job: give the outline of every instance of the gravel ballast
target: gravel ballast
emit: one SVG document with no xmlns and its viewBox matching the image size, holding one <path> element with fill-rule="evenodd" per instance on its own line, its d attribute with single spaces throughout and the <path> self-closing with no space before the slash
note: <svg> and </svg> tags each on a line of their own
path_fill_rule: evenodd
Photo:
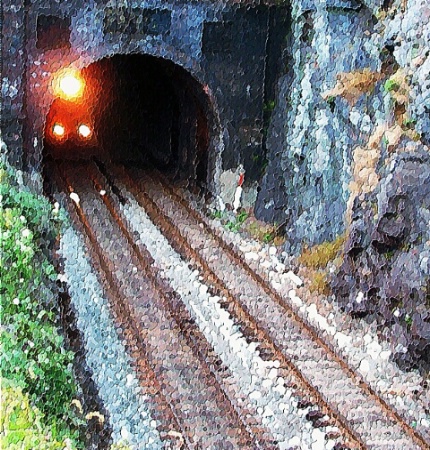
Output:
<svg viewBox="0 0 430 450">
<path fill-rule="evenodd" d="M 113 443 L 126 442 L 133 448 L 146 449 L 160 449 L 164 448 L 163 444 L 156 429 L 157 423 L 151 417 L 145 403 L 146 396 L 141 392 L 135 371 L 132 366 L 124 346 L 119 338 L 102 288 L 86 255 L 87 253 L 82 236 L 70 227 L 62 235 L 60 250 L 60 254 L 64 260 L 64 277 L 68 284 L 72 307 L 76 315 L 77 325 L 83 336 L 87 366 L 92 370 L 94 380 L 105 408 L 109 414 Z"/>
<path fill-rule="evenodd" d="M 406 417 L 414 427 L 420 428 L 426 435 L 430 434 L 430 379 L 420 374 L 418 370 L 402 371 L 391 359 L 393 351 L 389 342 L 380 338 L 375 321 L 370 323 L 363 319 L 354 318 L 342 311 L 333 298 L 309 293 L 307 289 L 309 280 L 301 279 L 291 271 L 290 263 L 292 259 L 286 254 L 280 254 L 275 247 L 263 244 L 227 230 L 222 225 L 219 220 L 206 219 L 209 224 L 217 230 L 226 242 L 231 243 L 248 264 L 268 282 L 298 314 L 309 322 L 336 350 L 368 382 L 372 388 Z"/>
<path fill-rule="evenodd" d="M 237 401 L 242 402 L 259 415 L 260 421 L 278 441 L 281 448 L 332 449 L 336 442 L 326 438 L 326 432 L 337 430 L 313 428 L 311 422 L 305 419 L 308 410 L 298 409 L 296 400 L 278 373 L 279 361 L 261 360 L 255 343 L 249 344 L 227 312 L 219 305 L 223 300 L 211 294 L 198 271 L 193 271 L 173 249 L 130 194 L 123 189 L 123 195 L 130 200 L 121 208 L 124 215 L 154 259 L 154 266 L 160 271 L 160 275 L 176 290 L 205 337 L 231 373 L 228 380 L 237 394 Z M 307 319 L 347 360 L 374 389 L 405 416 L 410 418 L 412 425 L 428 433 L 429 428 L 429 392 L 424 378 L 416 371 L 404 373 L 390 360 L 391 352 L 389 344 L 378 337 L 376 327 L 363 320 L 353 320 L 330 299 L 309 295 L 302 286 L 307 283 L 290 270 L 286 254 L 282 263 L 276 248 L 261 244 L 238 234 L 229 232 L 216 220 L 205 219 L 217 228 L 227 242 L 232 242 L 248 264 L 270 282 L 271 286 L 303 317 Z M 88 366 L 92 369 L 104 405 L 109 414 L 115 442 L 127 440 L 135 448 L 162 448 L 162 443 L 155 428 L 156 424 L 145 406 L 145 397 L 140 391 L 134 370 L 115 329 L 102 289 L 87 258 L 83 237 L 69 228 L 61 240 L 61 254 L 65 260 L 64 266 L 73 307 L 76 311 L 78 325 L 84 335 Z"/>
<path fill-rule="evenodd" d="M 199 272 L 191 270 L 186 262 L 175 252 L 162 234 L 152 223 L 141 207 L 127 194 L 130 203 L 122 209 L 132 228 L 139 233 L 140 238 L 155 260 L 154 265 L 160 270 L 162 275 L 179 294 L 206 338 L 231 372 L 232 376 L 229 382 L 234 385 L 236 392 L 255 409 L 262 419 L 263 424 L 270 430 L 278 441 L 281 448 L 287 449 L 300 443 L 301 449 L 332 449 L 336 443 L 331 440 L 325 440 L 325 432 L 312 426 L 311 422 L 305 419 L 308 409 L 297 409 L 297 402 L 292 395 L 292 391 L 284 386 L 284 380 L 276 374 L 280 361 L 265 361 L 260 358 L 255 344 L 249 344 L 227 312 L 220 305 L 220 298 L 209 294 L 208 288 L 200 279 Z"/>
</svg>

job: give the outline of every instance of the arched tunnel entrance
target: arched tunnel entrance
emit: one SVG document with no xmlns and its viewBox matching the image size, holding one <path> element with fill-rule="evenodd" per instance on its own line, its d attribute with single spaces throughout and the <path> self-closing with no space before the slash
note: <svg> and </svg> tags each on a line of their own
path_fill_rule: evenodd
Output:
<svg viewBox="0 0 430 450">
<path fill-rule="evenodd" d="M 46 120 L 44 142 L 44 159 L 84 160 L 93 157 L 125 164 L 154 167 L 170 175 L 206 186 L 213 174 L 208 173 L 213 164 L 209 160 L 215 153 L 210 151 L 211 143 L 216 127 L 211 102 L 202 85 L 183 68 L 167 60 L 148 55 L 133 54 L 129 55 L 116 55 L 98 61 L 79 71 L 79 77 L 83 87 L 79 92 L 69 96 L 59 95 L 52 104 Z"/>
</svg>

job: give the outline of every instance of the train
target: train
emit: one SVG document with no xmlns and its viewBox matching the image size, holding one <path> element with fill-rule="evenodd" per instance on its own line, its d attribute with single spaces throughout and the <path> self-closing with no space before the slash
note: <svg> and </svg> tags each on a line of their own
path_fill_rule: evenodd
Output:
<svg viewBox="0 0 430 450">
<path fill-rule="evenodd" d="M 83 159 L 95 156 L 127 162 L 140 162 L 144 164 L 150 160 L 158 166 L 163 167 L 178 164 L 178 141 L 181 117 L 176 93 L 168 76 L 157 68 L 150 59 L 133 57 L 126 58 L 117 56 L 99 61 L 81 70 L 65 69 L 54 75 L 52 83 L 53 101 L 47 115 L 45 127 L 45 152 L 56 159 Z"/>
<path fill-rule="evenodd" d="M 44 135 L 44 159 L 66 160 L 99 159 L 134 167 L 154 167 L 175 178 L 195 179 L 205 185 L 207 177 L 210 152 L 211 136 L 215 131 L 211 104 L 202 85 L 183 69 L 169 61 L 147 55 L 132 54 L 128 55 L 114 55 L 96 61 L 81 69 L 65 68 L 53 75 L 51 83 L 52 103 L 46 117 Z"/>
<path fill-rule="evenodd" d="M 45 129 L 45 146 L 48 153 L 55 158 L 87 157 L 100 152 L 100 137 L 96 130 L 100 123 L 97 119 L 99 104 L 102 99 L 102 91 L 100 83 L 85 72 L 72 69 L 67 69 L 56 74 L 51 85 L 54 99 L 46 118 Z"/>
</svg>

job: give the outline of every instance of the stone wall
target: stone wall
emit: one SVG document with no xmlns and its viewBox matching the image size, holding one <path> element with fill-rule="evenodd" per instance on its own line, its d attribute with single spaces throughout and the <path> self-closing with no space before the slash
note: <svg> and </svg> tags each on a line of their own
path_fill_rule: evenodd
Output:
<svg viewBox="0 0 430 450">
<path fill-rule="evenodd" d="M 23 75 L 25 72 L 27 55 L 25 42 L 26 40 L 25 12 L 24 1 L 9 1 L 9 8 L 5 8 L 2 2 L 2 52 L 1 56 L 2 88 L 1 127 L 2 139 L 9 144 L 9 149 L 8 155 L 11 163 L 22 168 L 23 131 L 25 115 L 23 110 L 23 106 L 25 102 L 26 79 Z M 6 22 L 9 26 L 5 26 Z"/>
<path fill-rule="evenodd" d="M 15 163 L 36 174 L 40 171 L 45 119 L 53 100 L 51 84 L 55 72 L 64 67 L 84 68 L 98 60 L 117 54 L 137 53 L 150 55 L 170 61 L 182 68 L 200 85 L 211 106 L 209 114 L 212 124 L 209 153 L 212 159 L 208 167 L 208 181 L 211 189 L 220 194 L 219 178 L 224 170 L 246 167 L 247 172 L 246 183 L 255 182 L 261 174 L 261 164 L 255 162 L 264 160 L 264 107 L 267 96 L 273 95 L 271 87 L 266 86 L 266 77 L 272 85 L 279 60 L 277 56 L 281 43 L 272 38 L 268 49 L 270 26 L 278 26 L 269 6 L 235 2 L 171 2 L 152 0 L 129 2 L 116 1 L 112 2 L 74 0 L 69 2 L 54 2 L 46 0 L 14 2 L 5 11 L 5 39 L 3 43 L 4 63 L 3 84 L 2 131 Z"/>
</svg>

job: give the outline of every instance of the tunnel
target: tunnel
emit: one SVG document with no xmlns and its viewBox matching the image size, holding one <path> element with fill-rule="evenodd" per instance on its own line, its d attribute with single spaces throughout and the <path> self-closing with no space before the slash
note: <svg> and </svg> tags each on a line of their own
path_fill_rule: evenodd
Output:
<svg viewBox="0 0 430 450">
<path fill-rule="evenodd" d="M 78 78 L 83 88 L 76 87 L 77 92 L 72 96 L 56 95 L 45 121 L 43 161 L 51 159 L 80 160 L 95 158 L 135 166 L 155 168 L 177 179 L 186 179 L 204 187 L 213 175 L 209 173 L 210 158 L 214 156 L 211 141 L 216 128 L 211 102 L 202 84 L 183 68 L 168 60 L 148 55 L 117 55 L 99 60 L 79 71 Z"/>
</svg>

